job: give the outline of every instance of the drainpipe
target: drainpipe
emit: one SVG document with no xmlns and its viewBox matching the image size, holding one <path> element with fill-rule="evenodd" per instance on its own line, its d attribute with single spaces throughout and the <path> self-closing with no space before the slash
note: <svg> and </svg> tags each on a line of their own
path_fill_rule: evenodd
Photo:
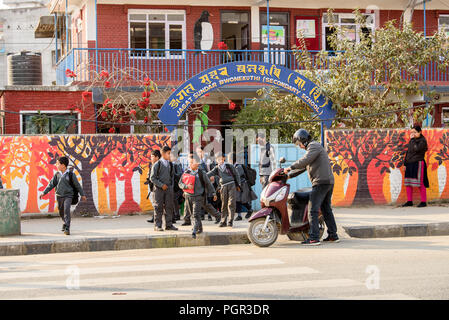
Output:
<svg viewBox="0 0 449 320">
<path fill-rule="evenodd" d="M 268 63 L 271 63 L 270 43 L 269 34 L 270 36 L 270 29 L 269 12 L 269 0 L 267 0 L 267 41 L 268 59 Z"/>
<path fill-rule="evenodd" d="M 55 35 L 55 65 L 56 65 L 59 59 L 58 54 L 58 33 L 57 14 L 56 11 L 54 15 Z"/>
<path fill-rule="evenodd" d="M 98 63 L 98 36 L 97 19 L 97 0 L 94 0 L 95 5 L 95 52 L 96 66 L 96 70 L 97 74 L 99 72 Z"/>
</svg>

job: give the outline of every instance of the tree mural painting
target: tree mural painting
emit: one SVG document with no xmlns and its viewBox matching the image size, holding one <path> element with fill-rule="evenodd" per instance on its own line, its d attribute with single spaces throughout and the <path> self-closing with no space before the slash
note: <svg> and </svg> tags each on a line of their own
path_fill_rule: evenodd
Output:
<svg viewBox="0 0 449 320">
<path fill-rule="evenodd" d="M 115 160 L 116 166 L 119 168 L 117 177 L 119 181 L 124 181 L 124 200 L 118 209 L 118 213 L 122 214 L 126 212 L 137 212 L 141 211 L 141 207 L 139 205 L 134 199 L 133 185 L 132 182 L 133 176 L 137 171 L 141 176 L 143 173 L 143 168 L 148 166 L 150 159 L 150 154 L 153 149 L 161 149 L 164 144 L 169 144 L 169 136 L 160 136 L 159 139 L 151 139 L 147 136 L 118 136 L 117 148 L 112 156 Z"/>
<path fill-rule="evenodd" d="M 335 188 L 333 200 L 335 205 L 370 204 L 384 204 L 405 201 L 406 197 L 403 181 L 405 169 L 403 162 L 406 150 L 406 145 L 409 141 L 409 129 L 385 129 L 371 130 L 361 129 L 359 130 L 340 130 L 326 131 L 326 144 L 331 161 L 335 179 Z M 447 172 L 449 165 L 449 133 L 447 129 L 424 129 L 422 134 L 426 137 L 428 144 L 428 150 L 425 157 L 430 186 L 427 190 L 428 200 L 449 199 L 449 182 Z"/>
<path fill-rule="evenodd" d="M 438 164 L 441 168 L 445 167 L 446 172 L 444 181 L 446 186 L 442 188 L 442 192 L 441 197 L 444 198 L 449 198 L 449 132 L 444 132 L 439 140 L 441 149 L 436 153 L 435 159 L 438 163 Z M 439 173 L 443 176 L 444 174 L 443 172 Z"/>
<path fill-rule="evenodd" d="M 117 140 L 114 136 L 102 135 L 85 135 L 75 136 L 62 135 L 58 136 L 52 136 L 49 145 L 56 147 L 64 155 L 71 159 L 74 168 L 81 177 L 83 189 L 87 198 L 86 202 L 80 201 L 75 210 L 75 214 L 84 213 L 91 213 L 98 214 L 98 213 L 93 200 L 92 183 L 91 174 L 103 160 L 116 148 Z"/>
<path fill-rule="evenodd" d="M 353 130 L 336 130 L 334 131 L 327 131 L 326 143 L 331 160 L 332 170 L 336 175 L 347 174 L 352 177 L 357 172 L 357 185 L 353 203 L 356 204 L 374 204 L 373 194 L 382 195 L 382 191 L 373 193 L 368 184 L 368 177 L 372 174 L 381 174 L 390 173 L 390 168 L 398 168 L 402 166 L 405 153 L 405 132 L 400 132 L 392 130 L 369 130 L 365 131 Z"/>
</svg>

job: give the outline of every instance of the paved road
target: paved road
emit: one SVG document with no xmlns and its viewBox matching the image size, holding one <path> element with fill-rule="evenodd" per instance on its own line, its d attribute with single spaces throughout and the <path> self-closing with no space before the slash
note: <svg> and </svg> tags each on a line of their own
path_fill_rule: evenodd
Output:
<svg viewBox="0 0 449 320">
<path fill-rule="evenodd" d="M 217 299 L 449 299 L 449 237 L 423 237 L 371 239 L 344 239 L 338 244 L 326 244 L 316 247 L 302 247 L 282 236 L 275 245 L 269 248 L 258 248 L 252 245 L 238 245 L 96 252 L 0 257 L 0 299 Z"/>
</svg>

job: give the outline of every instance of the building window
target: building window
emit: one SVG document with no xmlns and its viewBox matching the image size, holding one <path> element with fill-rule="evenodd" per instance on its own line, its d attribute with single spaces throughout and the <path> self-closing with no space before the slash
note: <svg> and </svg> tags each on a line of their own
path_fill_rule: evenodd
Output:
<svg viewBox="0 0 449 320">
<path fill-rule="evenodd" d="M 449 127 L 449 107 L 443 107 L 442 110 L 441 118 L 442 126 L 445 127 Z"/>
<path fill-rule="evenodd" d="M 172 51 L 175 50 L 181 50 L 186 48 L 185 21 L 185 11 L 173 10 L 129 10 L 128 18 L 129 28 L 129 47 L 135 49 L 131 53 L 132 56 L 139 57 L 167 57 L 174 58 L 183 56 L 182 51 Z"/>
<path fill-rule="evenodd" d="M 78 114 L 63 112 L 55 113 L 57 112 L 30 112 L 28 113 L 22 113 L 21 115 L 22 127 L 21 125 L 22 130 L 21 134 L 79 134 L 79 121 L 77 121 L 79 118 Z"/>
<path fill-rule="evenodd" d="M 323 42 L 323 48 L 328 51 L 332 51 L 333 49 L 330 44 L 328 38 L 333 32 L 331 29 L 332 22 L 336 27 L 340 27 L 344 33 L 344 37 L 357 44 L 360 40 L 360 31 L 362 31 L 362 34 L 369 34 L 374 32 L 375 26 L 375 14 L 362 14 L 366 17 L 365 26 L 362 26 L 356 23 L 356 17 L 354 14 L 346 13 L 334 13 L 332 17 L 328 17 L 326 12 L 323 16 L 322 30 L 323 34 L 322 44 Z"/>
<path fill-rule="evenodd" d="M 51 54 L 52 64 L 53 67 L 56 66 L 57 63 L 56 58 L 56 50 L 51 50 Z M 58 49 L 58 61 L 60 60 L 61 56 L 61 51 L 62 50 Z"/>
<path fill-rule="evenodd" d="M 441 31 L 445 33 L 447 37 L 448 35 L 449 37 L 449 15 L 439 15 L 438 22 L 438 31 L 441 32 Z"/>
</svg>

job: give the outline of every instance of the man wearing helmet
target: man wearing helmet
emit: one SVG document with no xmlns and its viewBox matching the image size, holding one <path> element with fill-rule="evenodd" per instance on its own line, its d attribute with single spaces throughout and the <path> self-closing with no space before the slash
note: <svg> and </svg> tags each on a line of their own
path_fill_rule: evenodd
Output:
<svg viewBox="0 0 449 320">
<path fill-rule="evenodd" d="M 337 228 L 331 206 L 331 201 L 334 184 L 334 179 L 329 159 L 326 151 L 320 143 L 312 140 L 310 135 L 306 129 L 298 129 L 293 136 L 293 143 L 306 151 L 305 155 L 294 163 L 288 168 L 285 169 L 286 174 L 294 169 L 296 171 L 289 174 L 289 178 L 295 177 L 307 170 L 312 186 L 312 191 L 310 197 L 311 201 L 310 222 L 311 227 L 309 233 L 309 238 L 301 243 L 304 245 L 320 245 L 318 215 L 320 207 L 322 212 L 327 229 L 328 237 L 323 242 L 340 242 L 337 233 Z"/>
</svg>

